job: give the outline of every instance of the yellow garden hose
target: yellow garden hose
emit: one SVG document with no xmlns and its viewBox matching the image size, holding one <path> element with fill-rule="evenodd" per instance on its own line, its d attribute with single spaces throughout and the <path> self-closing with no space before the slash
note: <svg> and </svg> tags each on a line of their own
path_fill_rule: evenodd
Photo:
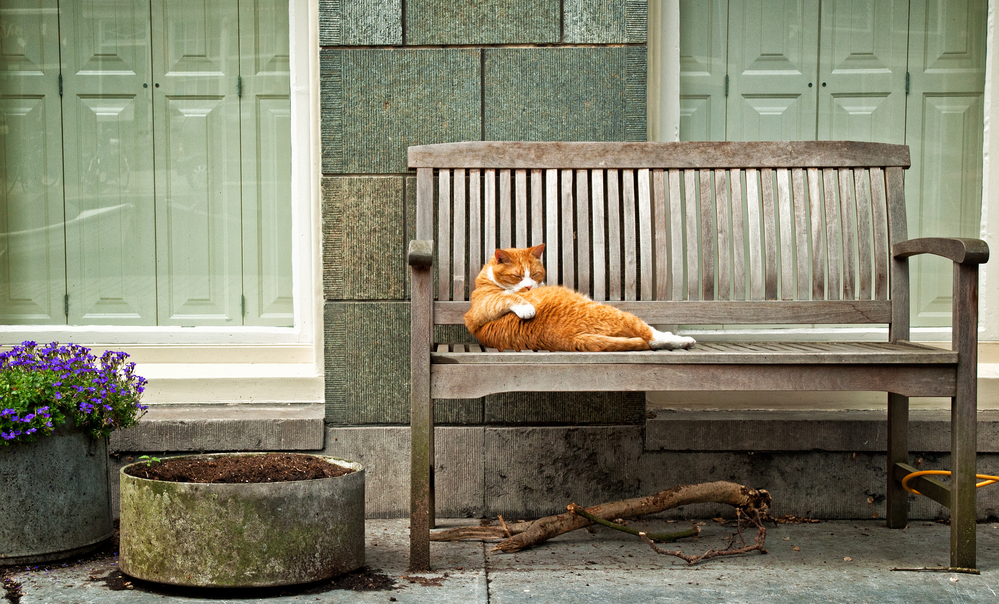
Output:
<svg viewBox="0 0 999 604">
<path fill-rule="evenodd" d="M 927 470 L 923 471 L 918 471 L 911 473 L 904 477 L 901 484 L 904 489 L 909 492 L 914 494 L 921 495 L 919 492 L 909 487 L 907 482 L 916 477 L 926 475 L 941 475 L 950 476 L 952 471 L 936 470 Z M 999 482 L 999 476 L 993 476 L 981 474 L 976 474 L 976 479 L 983 481 L 976 483 L 976 488 L 978 488 Z"/>
</svg>

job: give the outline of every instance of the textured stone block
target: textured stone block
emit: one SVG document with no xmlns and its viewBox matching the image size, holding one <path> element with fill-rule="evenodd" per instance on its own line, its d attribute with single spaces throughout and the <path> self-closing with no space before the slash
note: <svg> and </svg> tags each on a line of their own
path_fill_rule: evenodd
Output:
<svg viewBox="0 0 999 604">
<path fill-rule="evenodd" d="M 321 133 L 324 174 L 405 173 L 407 169 L 407 147 L 411 145 L 481 139 L 481 122 L 480 49 L 323 49 L 320 54 L 321 84 Z"/>
<path fill-rule="evenodd" d="M 403 302 L 326 302 L 325 324 L 326 422 L 334 424 L 409 424 L 409 305 Z"/>
<path fill-rule="evenodd" d="M 484 413 L 486 424 L 640 424 L 645 414 L 645 393 L 607 392 L 550 392 L 527 393 L 496 393 L 485 397 Z"/>
<path fill-rule="evenodd" d="M 887 415 L 885 411 L 657 411 L 646 423 L 646 449 L 651 450 L 696 451 L 789 451 L 805 450 L 885 452 L 887 444 Z M 914 451 L 950 451 L 950 415 L 948 411 L 912 410 L 909 416 L 909 450 Z M 991 410 L 978 413 L 977 438 L 977 452 L 999 453 L 999 412 Z"/>
<path fill-rule="evenodd" d="M 504 44 L 527 43 L 555 43 L 559 41 L 560 3 L 556 0 L 478 0 L 474 2 L 455 2 L 447 0 L 406 0 L 407 45 L 438 44 Z"/>
<path fill-rule="evenodd" d="M 319 0 L 319 29 L 320 45 L 329 46 L 398 45 L 402 45 L 402 0 Z"/>
<path fill-rule="evenodd" d="M 565 141 L 588 140 L 615 141 L 637 141 L 646 139 L 646 47 L 589 47 L 585 48 L 536 48 L 488 49 L 484 51 L 485 140 L 548 140 Z"/>
<path fill-rule="evenodd" d="M 648 6 L 646 0 L 564 0 L 564 42 L 571 44 L 638 43 L 646 43 Z"/>
<path fill-rule="evenodd" d="M 591 427 L 553 427 L 487 428 L 485 432 L 485 505 L 489 514 L 501 514 L 513 518 L 534 518 L 564 511 L 567 504 L 573 502 L 586 506 L 639 495 L 640 482 L 639 471 L 642 450 L 641 428 L 636 426 L 595 426 Z"/>
<path fill-rule="evenodd" d="M 409 515 L 410 431 L 408 427 L 361 427 L 339 428 L 330 427 L 327 432 L 325 454 L 358 462 L 365 467 L 366 489 L 366 518 L 403 517 Z M 437 516 L 442 518 L 469 517 L 481 515 L 483 504 L 483 428 L 440 428 L 435 433 L 435 477 L 437 485 L 435 507 Z"/>
<path fill-rule="evenodd" d="M 392 424 L 410 424 L 410 327 L 409 304 L 405 302 L 327 302 L 325 309 L 324 343 L 325 349 L 326 423 L 337 425 Z M 438 425 L 453 424 L 482 424 L 482 399 L 435 399 L 435 418 Z"/>
<path fill-rule="evenodd" d="M 404 179 L 400 177 L 341 177 L 323 179 L 323 275 L 325 298 L 336 300 L 372 300 L 379 299 L 402 300 L 405 295 Z"/>
</svg>

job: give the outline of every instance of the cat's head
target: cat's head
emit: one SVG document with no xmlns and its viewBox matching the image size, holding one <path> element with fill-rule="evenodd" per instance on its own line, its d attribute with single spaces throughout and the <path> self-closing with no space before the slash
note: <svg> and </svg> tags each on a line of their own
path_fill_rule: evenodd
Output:
<svg viewBox="0 0 999 604">
<path fill-rule="evenodd" d="M 503 289 L 514 292 L 523 291 L 542 285 L 546 275 L 544 267 L 540 259 L 546 244 L 540 244 L 530 248 L 519 248 L 497 249 L 487 264 L 487 269 L 490 280 Z"/>
</svg>

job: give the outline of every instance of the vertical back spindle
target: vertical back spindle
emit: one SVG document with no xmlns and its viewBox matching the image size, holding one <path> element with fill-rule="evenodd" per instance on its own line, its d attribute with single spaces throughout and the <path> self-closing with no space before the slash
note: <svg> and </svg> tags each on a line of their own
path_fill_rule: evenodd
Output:
<svg viewBox="0 0 999 604">
<path fill-rule="evenodd" d="M 451 178 L 450 171 L 446 169 L 440 169 L 438 175 L 438 235 L 436 248 L 438 260 L 437 264 L 438 282 L 438 299 L 442 301 L 450 300 L 450 280 L 451 268 L 450 264 L 451 252 L 450 244 L 451 240 L 450 234 L 451 218 L 451 199 L 450 190 Z"/>
<path fill-rule="evenodd" d="M 453 263 L 452 300 L 465 300 L 466 268 L 465 264 L 466 260 L 465 247 L 466 232 L 465 209 L 466 205 L 465 194 L 465 169 L 455 169 L 453 173 Z"/>
<path fill-rule="evenodd" d="M 605 237 L 606 215 L 604 193 L 603 170 L 595 169 L 591 173 L 592 224 L 593 228 L 592 240 L 593 270 L 593 288 L 592 295 L 595 300 L 601 301 L 606 299 L 605 272 L 607 259 Z"/>
</svg>

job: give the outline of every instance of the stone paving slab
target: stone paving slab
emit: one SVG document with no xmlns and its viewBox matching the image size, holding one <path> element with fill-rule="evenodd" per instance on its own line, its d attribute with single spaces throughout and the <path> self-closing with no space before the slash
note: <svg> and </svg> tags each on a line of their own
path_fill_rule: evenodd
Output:
<svg viewBox="0 0 999 604">
<path fill-rule="evenodd" d="M 999 524 L 978 525 L 979 576 L 949 572 L 894 572 L 892 568 L 946 565 L 949 527 L 938 523 L 915 522 L 906 530 L 888 530 L 881 521 L 825 521 L 814 524 L 785 524 L 768 528 L 767 555 L 756 554 L 712 560 L 693 567 L 676 558 L 658 555 L 631 536 L 601 528 L 564 535 L 529 551 L 513 554 L 488 554 L 489 543 L 432 543 L 433 573 L 411 576 L 407 573 L 408 535 L 406 519 L 366 520 L 367 545 L 366 560 L 371 572 L 394 579 L 397 589 L 359 592 L 331 589 L 326 585 L 240 592 L 172 589 L 133 581 L 133 589 L 111 590 L 104 578 L 117 573 L 116 556 L 44 568 L 11 568 L 13 580 L 22 583 L 20 604 L 187 604 L 272 602 L 276 604 L 318 603 L 452 602 L 501 604 L 527 602 L 657 602 L 876 602 L 880 603 L 999 602 Z M 696 553 L 725 544 L 733 528 L 707 519 L 701 537 L 680 543 L 681 550 Z M 634 527 L 652 530 L 674 530 L 685 527 L 685 521 L 652 520 L 632 523 Z M 477 520 L 440 520 L 441 527 L 474 524 Z"/>
</svg>

